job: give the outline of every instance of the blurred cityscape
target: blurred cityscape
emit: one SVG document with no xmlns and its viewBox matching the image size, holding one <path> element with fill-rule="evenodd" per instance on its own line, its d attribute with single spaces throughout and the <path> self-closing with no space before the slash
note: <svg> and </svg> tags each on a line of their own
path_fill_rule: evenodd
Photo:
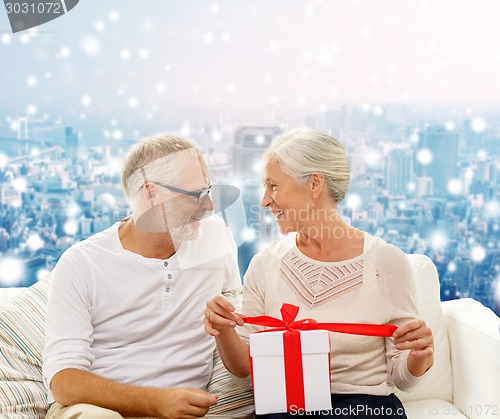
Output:
<svg viewBox="0 0 500 419">
<path fill-rule="evenodd" d="M 500 315 L 500 226 L 500 114 L 483 110 L 479 116 L 477 110 L 422 107 L 395 104 L 383 106 L 344 107 L 303 117 L 275 116 L 274 111 L 268 121 L 244 125 L 220 112 L 218 119 L 181 126 L 177 132 L 196 141 L 203 150 L 211 170 L 212 184 L 232 184 L 240 189 L 246 216 L 246 227 L 241 231 L 234 231 L 239 247 L 240 270 L 243 275 L 252 256 L 279 235 L 274 219 L 259 206 L 262 194 L 260 157 L 274 136 L 289 128 L 307 126 L 329 132 L 345 144 L 349 154 L 352 176 L 349 194 L 341 205 L 341 212 L 347 221 L 394 244 L 407 253 L 422 253 L 428 255 L 436 265 L 440 276 L 442 300 L 470 297 L 477 299 Z M 120 187 L 121 158 L 138 138 L 125 138 L 119 130 L 106 131 L 98 138 L 88 138 L 80 126 L 68 126 L 60 119 L 12 116 L 0 110 L 0 287 L 29 286 L 50 272 L 62 253 L 74 243 L 104 229 L 128 215 L 129 209 Z"/>
</svg>

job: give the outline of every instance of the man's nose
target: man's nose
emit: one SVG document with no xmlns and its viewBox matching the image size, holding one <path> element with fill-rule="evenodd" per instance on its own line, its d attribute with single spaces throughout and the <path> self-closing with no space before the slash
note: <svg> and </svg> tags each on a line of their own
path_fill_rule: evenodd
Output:
<svg viewBox="0 0 500 419">
<path fill-rule="evenodd" d="M 213 211 L 214 207 L 214 205 L 210 195 L 206 195 L 201 202 L 200 206 L 204 209 L 208 211 Z"/>
</svg>

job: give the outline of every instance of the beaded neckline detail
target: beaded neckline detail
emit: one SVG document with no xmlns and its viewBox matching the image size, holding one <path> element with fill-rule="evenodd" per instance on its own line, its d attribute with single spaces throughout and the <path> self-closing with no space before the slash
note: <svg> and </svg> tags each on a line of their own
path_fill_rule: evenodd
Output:
<svg viewBox="0 0 500 419">
<path fill-rule="evenodd" d="M 312 263 L 306 260 L 294 249 L 283 259 L 280 269 L 280 276 L 302 302 L 312 309 L 360 288 L 363 281 L 363 259 L 357 258 L 351 262 L 343 263 L 345 264 L 333 263 L 330 266 L 322 264 L 321 265 Z"/>
</svg>

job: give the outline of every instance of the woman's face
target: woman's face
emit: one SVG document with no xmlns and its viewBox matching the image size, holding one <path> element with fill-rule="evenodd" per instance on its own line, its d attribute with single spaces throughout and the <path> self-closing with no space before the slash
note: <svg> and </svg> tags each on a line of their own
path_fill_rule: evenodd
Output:
<svg viewBox="0 0 500 419">
<path fill-rule="evenodd" d="M 278 224 L 282 233 L 285 234 L 295 231 L 299 231 L 307 225 L 310 219 L 312 202 L 310 193 L 308 188 L 284 172 L 281 165 L 275 161 L 271 160 L 265 167 L 263 175 L 263 184 L 265 188 L 264 196 L 262 202 L 262 206 L 270 209 Z"/>
</svg>

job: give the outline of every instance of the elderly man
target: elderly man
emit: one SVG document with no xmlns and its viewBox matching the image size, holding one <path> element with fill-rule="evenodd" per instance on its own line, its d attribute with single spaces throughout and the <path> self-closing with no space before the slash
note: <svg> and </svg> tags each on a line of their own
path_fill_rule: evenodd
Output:
<svg viewBox="0 0 500 419">
<path fill-rule="evenodd" d="M 132 208 L 132 215 L 107 229 L 73 246 L 64 253 L 54 270 L 48 309 L 44 358 L 44 377 L 52 405 L 46 418 L 113 418 L 145 416 L 162 418 L 201 417 L 217 402 L 217 397 L 205 391 L 211 373 L 214 342 L 203 330 L 203 317 L 205 302 L 216 294 L 239 293 L 240 281 L 236 258 L 236 246 L 229 230 L 219 217 L 209 213 L 213 210 L 208 169 L 199 150 L 193 143 L 177 136 L 165 135 L 149 139 L 132 149 L 124 164 L 122 175 L 122 186 Z"/>
</svg>

